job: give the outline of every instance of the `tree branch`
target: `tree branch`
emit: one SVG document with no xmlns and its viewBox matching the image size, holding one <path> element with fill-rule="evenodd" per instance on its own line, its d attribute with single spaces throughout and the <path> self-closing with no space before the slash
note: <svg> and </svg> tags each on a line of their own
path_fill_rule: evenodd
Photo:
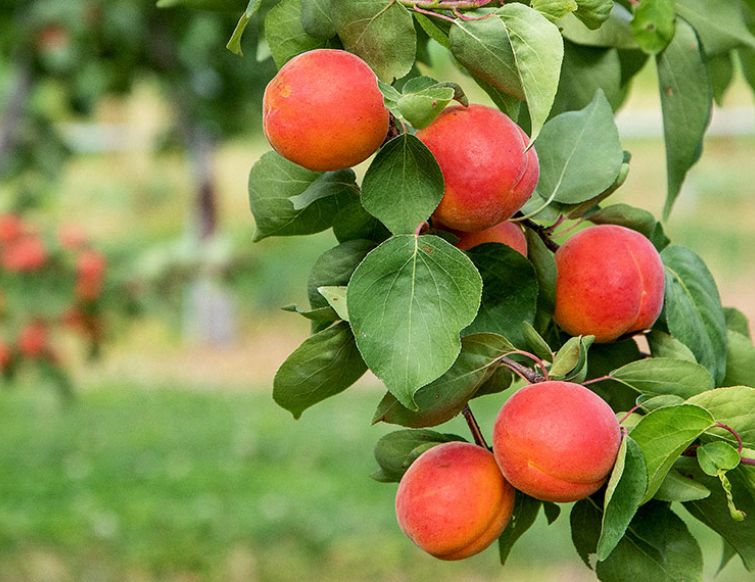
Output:
<svg viewBox="0 0 755 582">
<path fill-rule="evenodd" d="M 526 218 L 520 221 L 522 225 L 536 233 L 548 249 L 555 253 L 561 247 L 554 241 L 552 239 L 548 228 L 539 225 L 530 219 Z M 522 216 L 520 211 L 516 216 Z"/>
<path fill-rule="evenodd" d="M 0 169 L 15 144 L 18 127 L 24 114 L 25 109 L 33 84 L 33 75 L 31 63 L 27 58 L 19 62 L 16 83 L 8 101 L 5 112 L 0 121 Z"/>
<path fill-rule="evenodd" d="M 527 382 L 532 383 L 538 383 L 547 380 L 544 376 L 510 358 L 504 356 L 498 359 L 498 362 L 511 370 Z"/>
<path fill-rule="evenodd" d="M 478 423 L 471 410 L 468 404 L 462 409 L 462 413 L 468 425 L 476 444 L 488 450 L 489 448 L 485 440 Z"/>
</svg>

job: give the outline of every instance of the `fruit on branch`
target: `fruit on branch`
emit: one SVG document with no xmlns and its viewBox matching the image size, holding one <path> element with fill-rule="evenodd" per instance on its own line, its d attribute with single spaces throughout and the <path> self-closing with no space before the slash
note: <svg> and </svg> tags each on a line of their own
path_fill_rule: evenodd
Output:
<svg viewBox="0 0 755 582">
<path fill-rule="evenodd" d="M 483 243 L 500 243 L 508 246 L 526 257 L 527 255 L 527 243 L 526 238 L 522 229 L 518 224 L 507 221 L 505 221 L 482 231 L 465 233 L 458 231 L 454 233 L 460 238 L 455 246 L 463 250 L 468 250 Z"/>
<path fill-rule="evenodd" d="M 481 105 L 472 105 L 468 107 L 456 106 L 445 109 L 434 122 L 416 134 L 434 154 L 445 178 L 445 193 L 433 216 L 435 221 L 454 230 L 473 232 L 487 229 L 508 219 L 523 206 L 534 190 L 539 176 L 539 162 L 534 148 L 525 151 L 529 139 L 520 127 L 500 111 Z"/>
<path fill-rule="evenodd" d="M 31 359 L 38 358 L 46 354 L 48 350 L 48 330 L 46 324 L 40 321 L 36 321 L 29 324 L 22 329 L 18 338 L 18 347 L 21 354 L 26 357 Z"/>
<path fill-rule="evenodd" d="M 266 137 L 277 152 L 289 160 L 313 171 L 337 170 L 353 166 L 363 161 L 378 149 L 387 135 L 389 123 L 389 114 L 378 86 L 376 76 L 367 64 L 358 57 L 343 50 L 319 49 L 300 54 L 284 65 L 266 88 L 263 99 L 263 126 Z"/>
<path fill-rule="evenodd" d="M 7 370 L 11 362 L 12 358 L 12 351 L 9 345 L 4 342 L 0 342 L 0 372 Z"/>
<path fill-rule="evenodd" d="M 452 442 L 438 445 L 423 453 L 409 468 L 400 481 L 396 498 L 396 511 L 400 527 L 417 546 L 434 556 L 446 560 L 459 560 L 479 553 L 497 539 L 510 520 L 513 509 L 515 492 L 502 476 L 492 454 L 484 448 L 468 443 Z"/>
<path fill-rule="evenodd" d="M 37 271 L 44 265 L 47 260 L 48 256 L 47 248 L 41 238 L 36 235 L 26 235 L 19 238 L 17 238 L 6 244 L 2 251 L 0 258 L 0 263 L 4 269 L 10 272 L 19 273 L 27 273 Z"/>
<path fill-rule="evenodd" d="M 572 335 L 594 335 L 597 342 L 610 342 L 627 333 L 650 328 L 659 316 L 663 306 L 664 284 L 664 267 L 658 252 L 649 240 L 636 231 L 617 225 L 597 225 L 580 232 L 564 243 L 555 255 L 558 272 L 556 290 L 555 320 L 562 329 Z"/>
<path fill-rule="evenodd" d="M 620 426 L 610 406 L 592 391 L 578 384 L 560 381 L 548 381 L 527 386 L 516 393 L 502 406 L 494 424 L 493 447 L 495 458 L 505 477 L 514 487 L 531 496 L 545 501 L 562 502 L 575 501 L 586 497 L 598 490 L 609 476 L 616 459 L 621 438 Z"/>
<path fill-rule="evenodd" d="M 76 295 L 81 299 L 89 301 L 95 300 L 101 295 L 106 266 L 106 258 L 100 253 L 93 250 L 86 250 L 78 257 L 76 268 L 77 272 L 76 291 Z"/>
<path fill-rule="evenodd" d="M 0 244 L 7 244 L 18 238 L 23 234 L 25 229 L 22 221 L 18 216 L 11 214 L 7 214 L 3 215 L 0 215 Z"/>
</svg>

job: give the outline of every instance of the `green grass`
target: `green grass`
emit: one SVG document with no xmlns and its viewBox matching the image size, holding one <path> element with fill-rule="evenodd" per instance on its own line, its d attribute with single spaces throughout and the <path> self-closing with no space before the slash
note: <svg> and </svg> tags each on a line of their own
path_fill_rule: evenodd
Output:
<svg viewBox="0 0 755 582">
<path fill-rule="evenodd" d="M 435 582 L 502 578 L 519 581 L 592 580 L 591 572 L 581 564 L 569 540 L 567 511 L 549 528 L 542 518 L 516 547 L 505 570 L 499 569 L 495 548 L 462 563 L 442 563 L 420 553 L 398 530 L 392 508 L 395 486 L 377 483 L 367 477 L 375 467 L 370 448 L 387 427 L 370 427 L 368 420 L 380 396 L 375 390 L 355 389 L 304 414 L 298 423 L 275 406 L 266 392 L 201 392 L 165 388 L 146 390 L 126 385 L 113 385 L 87 391 L 76 405 L 63 410 L 53 395 L 29 388 L 0 395 L 0 581 L 106 580 L 431 580 Z M 495 395 L 474 404 L 482 425 L 489 428 L 501 398 Z M 710 568 L 716 567 L 720 544 L 706 534 L 703 540 Z M 744 580 L 740 564 L 729 565 L 720 580 Z M 446 430 L 466 435 L 465 427 L 455 420 Z"/>
</svg>

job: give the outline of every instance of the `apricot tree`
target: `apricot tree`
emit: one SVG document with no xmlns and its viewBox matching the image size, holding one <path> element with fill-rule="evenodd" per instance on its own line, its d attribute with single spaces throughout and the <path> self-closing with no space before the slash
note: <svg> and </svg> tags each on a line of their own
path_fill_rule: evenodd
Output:
<svg viewBox="0 0 755 582">
<path fill-rule="evenodd" d="M 668 178 L 664 219 L 668 217 L 688 171 L 699 157 L 712 106 L 731 81 L 734 58 L 753 81 L 752 3 L 735 0 L 564 0 L 520 2 L 485 0 L 250 0 L 228 45 L 240 54 L 244 27 L 259 25 L 265 45 L 280 71 L 269 87 L 265 103 L 266 133 L 276 151 L 263 155 L 250 171 L 249 194 L 258 239 L 333 231 L 337 244 L 317 260 L 308 278 L 309 306 L 290 308 L 311 321 L 313 334 L 283 363 L 274 380 L 273 398 L 298 419 L 306 409 L 345 390 L 370 369 L 388 389 L 371 420 L 406 427 L 381 437 L 375 449 L 378 481 L 399 482 L 396 506 L 399 525 L 418 546 L 441 559 L 460 559 L 480 551 L 497 538 L 502 563 L 542 508 L 551 522 L 561 514 L 556 502 L 575 501 L 570 516 L 574 546 L 601 580 L 701 580 L 702 551 L 677 512 L 682 507 L 724 539 L 724 563 L 738 554 L 748 570 L 755 569 L 755 355 L 745 315 L 722 305 L 716 284 L 702 259 L 691 249 L 670 243 L 662 223 L 646 210 L 608 201 L 630 171 L 630 154 L 623 149 L 614 119 L 641 67 L 654 60 L 663 115 Z M 464 77 L 463 85 L 429 77 L 428 42 L 447 48 Z M 503 406 L 493 428 L 492 455 L 471 409 L 475 397 L 498 398 Z M 459 415 L 466 419 L 474 442 L 432 429 Z M 464 90 L 477 84 L 496 107 L 470 103 Z M 376 151 L 360 184 L 350 166 Z"/>
</svg>

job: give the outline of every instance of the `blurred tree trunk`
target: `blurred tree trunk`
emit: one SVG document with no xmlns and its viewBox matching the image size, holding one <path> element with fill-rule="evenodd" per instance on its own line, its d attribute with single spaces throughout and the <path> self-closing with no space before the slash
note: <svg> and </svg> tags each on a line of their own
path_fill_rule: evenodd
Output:
<svg viewBox="0 0 755 582">
<path fill-rule="evenodd" d="M 15 144 L 19 127 L 22 120 L 33 84 L 33 76 L 31 64 L 27 58 L 18 61 L 16 81 L 2 115 L 0 119 L 0 176 L 1 176 L 10 153 Z"/>
</svg>

